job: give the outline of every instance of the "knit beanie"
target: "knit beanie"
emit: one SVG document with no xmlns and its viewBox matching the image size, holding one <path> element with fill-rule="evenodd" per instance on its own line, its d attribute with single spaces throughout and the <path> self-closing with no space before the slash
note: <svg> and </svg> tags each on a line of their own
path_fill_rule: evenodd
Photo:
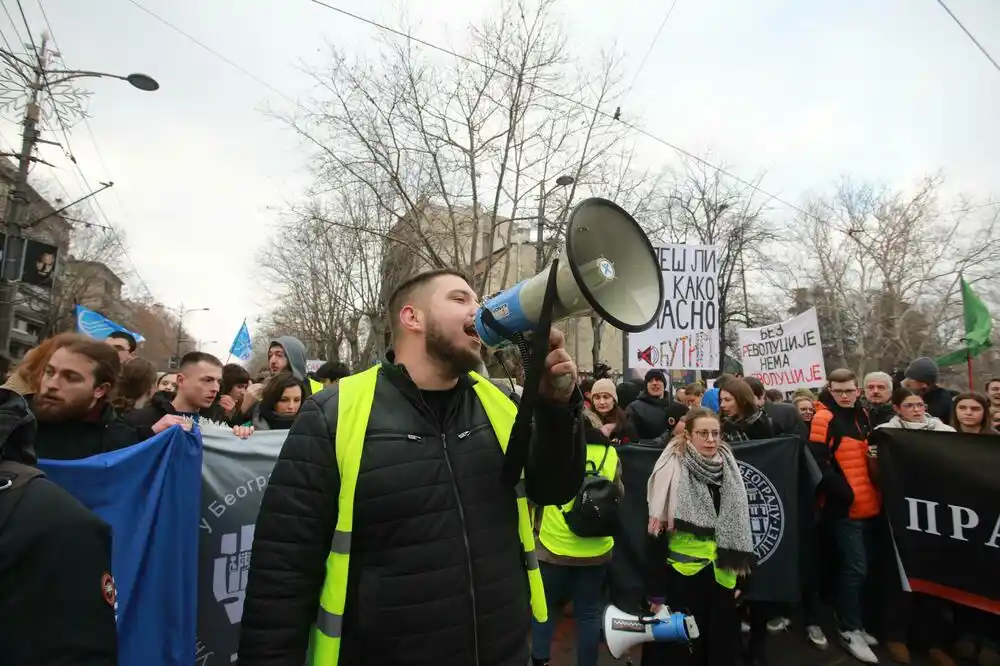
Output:
<svg viewBox="0 0 1000 666">
<path fill-rule="evenodd" d="M 911 362 L 905 371 L 905 378 L 931 385 L 935 385 L 938 378 L 939 369 L 937 364 L 931 358 L 925 357 L 920 357 Z"/>
<path fill-rule="evenodd" d="M 665 385 L 667 385 L 666 375 L 662 369 L 656 368 L 652 368 L 645 374 L 644 383 L 647 383 L 654 379 L 659 379 Z"/>
<path fill-rule="evenodd" d="M 618 397 L 615 384 L 610 379 L 598 379 L 593 385 L 590 392 L 591 398 L 594 394 L 601 393 L 611 394 L 616 404 L 618 403 Z"/>
</svg>

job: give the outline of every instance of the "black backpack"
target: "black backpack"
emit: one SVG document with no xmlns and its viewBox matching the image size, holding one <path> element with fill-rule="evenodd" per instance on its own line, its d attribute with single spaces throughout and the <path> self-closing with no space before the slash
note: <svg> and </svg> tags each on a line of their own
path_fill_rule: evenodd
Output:
<svg viewBox="0 0 1000 666">
<path fill-rule="evenodd" d="M 599 474 L 607 458 L 609 445 L 606 445 L 604 455 L 599 465 L 595 466 L 591 460 L 587 461 L 588 468 L 585 472 L 584 480 L 571 508 L 562 512 L 568 527 L 578 537 L 604 537 L 616 535 L 618 528 L 618 509 L 621 498 L 621 494 L 617 485 L 611 480 Z"/>
<path fill-rule="evenodd" d="M 24 465 L 8 460 L 2 460 L 0 464 L 0 529 L 12 514 L 28 484 L 35 479 L 45 476 L 43 472 L 36 468 Z"/>
</svg>

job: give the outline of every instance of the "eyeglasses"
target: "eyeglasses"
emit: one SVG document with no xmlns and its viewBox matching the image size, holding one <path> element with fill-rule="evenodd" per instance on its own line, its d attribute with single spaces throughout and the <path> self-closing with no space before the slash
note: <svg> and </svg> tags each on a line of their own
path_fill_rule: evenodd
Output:
<svg viewBox="0 0 1000 666">
<path fill-rule="evenodd" d="M 855 389 L 832 389 L 829 391 L 833 394 L 841 396 L 847 396 L 855 394 L 857 391 L 856 387 Z"/>
<path fill-rule="evenodd" d="M 696 430 L 692 433 L 702 439 L 709 440 L 716 440 L 720 439 L 721 435 L 721 430 Z"/>
<path fill-rule="evenodd" d="M 919 403 L 906 403 L 901 405 L 902 408 L 915 409 L 926 409 L 926 404 L 922 402 Z"/>
</svg>

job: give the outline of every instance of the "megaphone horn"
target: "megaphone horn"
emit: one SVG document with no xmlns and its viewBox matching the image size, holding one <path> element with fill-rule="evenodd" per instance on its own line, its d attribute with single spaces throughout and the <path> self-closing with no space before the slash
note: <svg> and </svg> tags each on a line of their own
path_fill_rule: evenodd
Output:
<svg viewBox="0 0 1000 666">
<path fill-rule="evenodd" d="M 687 615 L 678 612 L 672 613 L 668 607 L 662 607 L 658 613 L 650 617 L 642 617 L 626 613 L 612 604 L 605 608 L 603 623 L 605 639 L 610 654 L 616 659 L 620 658 L 632 647 L 647 642 L 687 642 L 698 638 L 699 632 L 694 616 Z"/>
<path fill-rule="evenodd" d="M 664 287 L 656 253 L 637 221 L 623 209 L 612 202 L 601 198 L 588 198 L 575 207 L 567 223 L 565 245 L 560 257 L 556 280 L 556 297 L 553 309 L 553 321 L 594 312 L 614 327 L 627 332 L 638 332 L 648 329 L 656 320 L 662 307 Z M 489 347 L 499 347 L 508 342 L 503 335 L 483 321 L 483 310 L 489 310 L 498 324 L 511 333 L 532 332 L 540 319 L 549 273 L 547 269 L 487 300 L 476 315 L 475 324 L 480 338 Z"/>
</svg>

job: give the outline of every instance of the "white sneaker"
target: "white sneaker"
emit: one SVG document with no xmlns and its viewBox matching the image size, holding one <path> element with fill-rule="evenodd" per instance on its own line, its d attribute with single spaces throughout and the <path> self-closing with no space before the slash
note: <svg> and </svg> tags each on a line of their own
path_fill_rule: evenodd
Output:
<svg viewBox="0 0 1000 666">
<path fill-rule="evenodd" d="M 821 650 L 826 650 L 829 645 L 828 640 L 820 626 L 814 625 L 809 625 L 806 629 L 807 636 L 810 642 L 817 648 Z"/>
<path fill-rule="evenodd" d="M 878 659 L 862 635 L 861 631 L 855 630 L 853 631 L 840 631 L 840 637 L 841 643 L 845 649 L 854 657 L 860 661 L 866 663 L 874 664 L 878 663 Z"/>
<path fill-rule="evenodd" d="M 873 636 L 863 629 L 858 631 L 865 642 L 869 647 L 874 647 L 879 645 L 878 640 Z"/>
<path fill-rule="evenodd" d="M 785 631 L 790 627 L 791 623 L 790 618 L 780 617 L 775 617 L 767 622 L 767 631 L 770 633 L 779 633 Z"/>
</svg>

